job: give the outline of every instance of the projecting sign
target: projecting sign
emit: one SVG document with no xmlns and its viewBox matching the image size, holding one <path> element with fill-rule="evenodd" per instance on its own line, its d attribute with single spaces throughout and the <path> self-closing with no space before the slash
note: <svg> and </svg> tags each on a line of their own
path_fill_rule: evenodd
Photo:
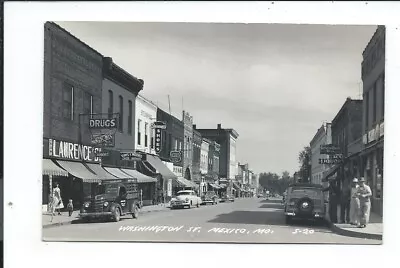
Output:
<svg viewBox="0 0 400 268">
<path fill-rule="evenodd" d="M 170 158 L 171 162 L 176 163 L 180 163 L 182 160 L 182 156 L 181 151 L 171 151 L 170 154 Z"/>
<path fill-rule="evenodd" d="M 151 124 L 151 128 L 160 129 L 166 129 L 166 123 L 161 121 L 157 121 Z"/>
<path fill-rule="evenodd" d="M 160 128 L 156 128 L 155 131 L 155 149 L 156 153 L 160 153 L 161 151 L 161 145 L 162 139 L 161 130 Z"/>
<path fill-rule="evenodd" d="M 319 159 L 319 164 L 337 164 L 342 163 L 342 159 L 338 158 L 334 158 L 336 159 Z"/>
<path fill-rule="evenodd" d="M 89 119 L 89 128 L 93 129 L 96 128 L 101 128 L 110 129 L 117 128 L 117 118 L 105 119 L 107 118 L 102 118 L 100 119 Z"/>
<path fill-rule="evenodd" d="M 138 153 L 132 152 L 121 152 L 120 154 L 121 160 L 138 160 L 142 159 L 142 155 Z"/>
<path fill-rule="evenodd" d="M 321 145 L 320 148 L 320 154 L 331 155 L 335 154 L 339 154 L 340 152 L 340 148 L 339 148 L 332 144 L 328 144 L 326 145 Z"/>
</svg>

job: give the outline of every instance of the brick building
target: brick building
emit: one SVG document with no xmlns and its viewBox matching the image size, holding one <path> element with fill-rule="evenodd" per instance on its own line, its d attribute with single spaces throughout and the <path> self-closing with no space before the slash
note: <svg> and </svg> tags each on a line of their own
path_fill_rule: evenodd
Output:
<svg viewBox="0 0 400 268">
<path fill-rule="evenodd" d="M 383 178 L 384 132 L 385 91 L 385 26 L 379 26 L 363 52 L 362 70 L 363 92 L 363 108 L 362 131 L 363 136 L 362 141 L 362 151 L 361 155 L 362 159 L 361 175 L 365 177 L 373 193 L 373 197 L 371 198 L 372 206 L 371 210 L 382 216 L 383 202 Z"/>
<path fill-rule="evenodd" d="M 192 176 L 193 176 L 192 172 L 193 154 L 193 118 L 188 112 L 184 111 L 182 113 L 182 121 L 184 125 L 184 131 L 183 156 L 183 170 L 184 178 L 188 180 L 192 180 Z"/>
<path fill-rule="evenodd" d="M 232 194 L 233 181 L 236 175 L 236 141 L 239 135 L 233 128 L 225 129 L 221 127 L 221 124 L 218 124 L 216 129 L 197 129 L 195 125 L 193 125 L 194 129 L 195 129 L 201 133 L 202 137 L 210 140 L 214 141 L 220 145 L 219 166 L 219 177 L 220 175 L 219 183 L 227 188 L 227 193 Z"/>
<path fill-rule="evenodd" d="M 326 123 L 321 126 L 317 131 L 310 143 L 311 157 L 311 183 L 316 184 L 323 184 L 322 181 L 325 172 L 329 170 L 330 166 L 321 161 L 329 159 L 328 155 L 321 154 L 320 151 L 321 146 L 331 144 L 332 142 L 331 123 Z"/>
<path fill-rule="evenodd" d="M 352 179 L 356 176 L 357 169 L 360 160 L 358 156 L 360 152 L 349 152 L 349 146 L 360 140 L 362 126 L 362 100 L 354 100 L 348 97 L 345 102 L 331 123 L 332 135 L 332 143 L 338 150 L 338 155 L 342 155 L 342 161 L 339 163 L 332 166 L 325 174 L 323 178 L 323 182 L 328 181 L 337 190 L 329 194 L 334 196 L 339 204 L 346 198 L 347 191 L 350 187 Z M 337 213 L 333 210 L 337 208 L 331 208 L 332 213 L 331 216 L 331 222 L 345 221 L 344 208 L 340 204 L 337 211 Z M 336 219 L 336 214 L 340 218 Z M 336 156 L 330 156 L 331 158 Z"/>
<path fill-rule="evenodd" d="M 201 152 L 202 138 L 201 134 L 197 130 L 193 129 L 193 148 L 192 167 L 192 171 L 193 181 L 197 183 L 199 183 L 201 179 L 200 164 L 201 166 Z"/>
<path fill-rule="evenodd" d="M 43 126 L 43 205 L 48 204 L 50 194 L 54 184 L 59 183 L 64 205 L 71 197 L 74 201 L 75 205 L 79 206 L 83 199 L 82 193 L 86 184 L 97 180 L 94 174 L 84 163 L 98 164 L 100 160 L 94 153 L 100 149 L 92 147 L 90 131 L 87 124 L 81 124 L 81 114 L 96 113 L 102 113 L 102 55 L 84 43 L 56 24 L 48 21 L 44 26 L 44 103 Z M 83 184 L 83 180 L 88 183 Z"/>
</svg>

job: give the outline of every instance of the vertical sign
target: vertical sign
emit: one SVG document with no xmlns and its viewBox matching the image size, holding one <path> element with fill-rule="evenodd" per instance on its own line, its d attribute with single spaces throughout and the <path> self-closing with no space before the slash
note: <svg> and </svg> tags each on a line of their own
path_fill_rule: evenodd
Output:
<svg viewBox="0 0 400 268">
<path fill-rule="evenodd" d="M 172 196 L 172 180 L 170 179 L 168 179 L 167 188 L 167 196 L 170 197 Z"/>
<path fill-rule="evenodd" d="M 161 151 L 161 142 L 162 138 L 161 134 L 161 130 L 160 128 L 156 128 L 155 131 L 155 150 L 157 154 L 158 152 L 158 155 Z"/>
</svg>

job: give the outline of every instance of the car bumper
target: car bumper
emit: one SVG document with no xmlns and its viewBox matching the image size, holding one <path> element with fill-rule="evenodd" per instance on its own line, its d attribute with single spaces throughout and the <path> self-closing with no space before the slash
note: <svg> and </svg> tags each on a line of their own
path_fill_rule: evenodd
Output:
<svg viewBox="0 0 400 268">
<path fill-rule="evenodd" d="M 306 213 L 301 213 L 292 211 L 288 211 L 284 213 L 286 214 L 284 215 L 289 216 L 301 218 L 316 218 L 314 219 L 324 218 L 324 213 L 320 212 Z"/>
<path fill-rule="evenodd" d="M 112 212 L 81 212 L 79 215 L 80 218 L 93 217 L 102 217 L 111 216 L 112 214 Z"/>
<path fill-rule="evenodd" d="M 171 207 L 173 208 L 178 207 L 190 206 L 190 203 L 188 202 L 186 203 L 171 203 Z"/>
</svg>

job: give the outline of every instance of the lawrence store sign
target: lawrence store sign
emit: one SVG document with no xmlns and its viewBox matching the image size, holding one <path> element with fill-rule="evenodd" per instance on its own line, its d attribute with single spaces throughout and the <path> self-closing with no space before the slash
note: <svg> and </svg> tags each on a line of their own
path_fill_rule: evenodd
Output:
<svg viewBox="0 0 400 268">
<path fill-rule="evenodd" d="M 63 141 L 52 139 L 48 139 L 47 144 L 45 141 L 45 152 L 47 151 L 49 157 L 52 157 L 65 160 L 78 160 L 82 161 L 83 160 L 89 162 L 100 162 L 101 158 L 100 157 L 96 157 L 96 153 L 100 152 L 102 148 L 97 148 L 90 146 L 84 145 Z M 46 149 L 47 146 L 47 150 Z"/>
</svg>

